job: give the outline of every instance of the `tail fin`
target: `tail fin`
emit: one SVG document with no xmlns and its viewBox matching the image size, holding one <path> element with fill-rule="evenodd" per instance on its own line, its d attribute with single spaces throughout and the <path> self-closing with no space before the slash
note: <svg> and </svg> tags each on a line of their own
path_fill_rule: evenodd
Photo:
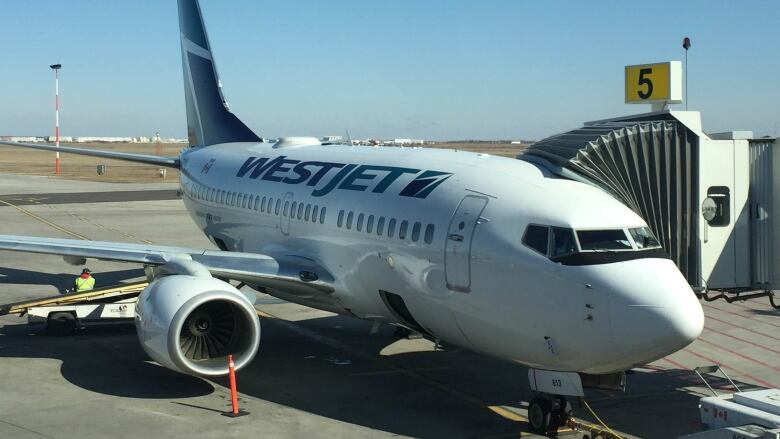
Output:
<svg viewBox="0 0 780 439">
<path fill-rule="evenodd" d="M 186 107 L 188 127 L 188 137 L 190 146 L 202 146 L 230 142 L 259 142 L 262 140 L 230 111 L 222 93 L 221 86 L 203 22 L 198 0 L 178 0 L 178 6 Z"/>
</svg>

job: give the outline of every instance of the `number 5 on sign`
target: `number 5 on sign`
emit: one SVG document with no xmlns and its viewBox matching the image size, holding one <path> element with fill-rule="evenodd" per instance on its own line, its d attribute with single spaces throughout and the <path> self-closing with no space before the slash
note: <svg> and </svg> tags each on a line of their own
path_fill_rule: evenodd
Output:
<svg viewBox="0 0 780 439">
<path fill-rule="evenodd" d="M 682 70 L 680 61 L 671 61 L 652 64 L 625 66 L 625 103 L 682 103 Z"/>
</svg>

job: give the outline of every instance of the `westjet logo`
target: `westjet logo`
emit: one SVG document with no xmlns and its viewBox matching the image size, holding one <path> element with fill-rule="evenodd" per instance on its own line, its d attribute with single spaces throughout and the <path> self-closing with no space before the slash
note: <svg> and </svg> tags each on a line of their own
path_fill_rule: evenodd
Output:
<svg viewBox="0 0 780 439">
<path fill-rule="evenodd" d="M 349 164 L 329 162 L 292 160 L 283 155 L 272 159 L 265 157 L 249 157 L 237 172 L 236 177 L 243 178 L 258 179 L 289 184 L 304 184 L 313 188 L 311 195 L 317 197 L 323 196 L 336 189 L 358 191 L 370 191 L 374 193 L 383 193 L 399 179 L 406 180 L 413 174 L 414 178 L 399 191 L 398 195 L 407 197 L 426 198 L 436 187 L 449 178 L 453 174 L 444 172 L 399 167 Z"/>
</svg>

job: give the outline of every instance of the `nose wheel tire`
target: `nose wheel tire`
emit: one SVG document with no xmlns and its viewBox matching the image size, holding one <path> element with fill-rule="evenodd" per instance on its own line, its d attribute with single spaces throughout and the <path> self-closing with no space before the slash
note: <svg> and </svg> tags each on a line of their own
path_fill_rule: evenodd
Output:
<svg viewBox="0 0 780 439">
<path fill-rule="evenodd" d="M 536 397 L 529 403 L 528 411 L 529 427 L 532 432 L 546 435 L 550 430 L 553 424 L 552 409 L 552 404 L 550 400 L 542 397 Z"/>
<path fill-rule="evenodd" d="M 532 432 L 555 437 L 558 427 L 565 426 L 570 417 L 572 412 L 572 408 L 565 397 L 557 395 L 551 395 L 545 396 L 541 395 L 534 398 L 530 403 L 528 409 L 529 428 Z"/>
</svg>

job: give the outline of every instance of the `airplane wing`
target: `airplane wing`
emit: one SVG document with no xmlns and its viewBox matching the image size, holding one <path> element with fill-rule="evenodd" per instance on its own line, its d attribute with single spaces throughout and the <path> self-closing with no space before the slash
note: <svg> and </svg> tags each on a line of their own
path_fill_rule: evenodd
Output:
<svg viewBox="0 0 780 439">
<path fill-rule="evenodd" d="M 164 271 L 166 265 L 197 269 L 198 265 L 190 262 L 195 262 L 206 268 L 213 277 L 237 280 L 298 295 L 329 294 L 334 291 L 334 278 L 326 269 L 311 259 L 293 255 L 277 256 L 249 253 L 214 250 L 192 249 L 178 247 L 82 240 L 48 238 L 12 235 L 0 235 L 0 250 L 61 255 L 68 261 L 83 264 L 86 258 L 136 263 L 158 266 Z"/>
<path fill-rule="evenodd" d="M 0 145 L 29 148 L 57 152 L 77 154 L 136 162 L 173 168 L 180 168 L 179 159 L 174 157 L 166 157 L 151 155 L 120 152 L 99 150 L 88 148 L 62 147 L 58 147 L 54 145 L 21 143 L 4 141 L 0 141 Z"/>
</svg>

